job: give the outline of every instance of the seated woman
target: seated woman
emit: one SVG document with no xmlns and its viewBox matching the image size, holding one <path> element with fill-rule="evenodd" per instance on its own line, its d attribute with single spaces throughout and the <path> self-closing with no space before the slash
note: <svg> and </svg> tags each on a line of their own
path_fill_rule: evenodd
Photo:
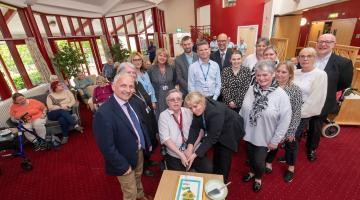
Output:
<svg viewBox="0 0 360 200">
<path fill-rule="evenodd" d="M 66 80 L 63 82 L 61 82 L 60 81 L 57 75 L 50 75 L 49 80 L 50 78 L 50 84 L 53 83 L 51 82 L 59 81 L 62 85 L 65 90 L 68 90 L 69 89 L 68 85 L 69 86 L 68 82 Z M 53 92 L 51 89 L 51 85 L 50 85 L 49 86 L 49 92 Z"/>
<path fill-rule="evenodd" d="M 34 99 L 27 99 L 23 94 L 19 93 L 14 93 L 12 96 L 13 103 L 10 108 L 10 116 L 12 121 L 22 120 L 25 122 L 24 127 L 28 129 L 34 129 L 37 135 L 44 140 L 39 141 L 35 136 L 25 131 L 25 136 L 28 140 L 34 144 L 35 151 L 45 149 L 46 144 L 45 146 L 46 129 L 45 125 L 47 120 L 46 115 L 46 106 L 41 102 Z M 23 119 L 20 118 L 24 115 Z M 26 115 L 24 114 L 29 113 Z"/>
<path fill-rule="evenodd" d="M 213 160 L 213 172 L 216 174 L 220 174 L 224 176 L 224 181 L 227 182 L 231 165 L 232 155 L 233 152 L 237 152 L 239 140 L 243 137 L 244 133 L 243 124 L 243 120 L 239 114 L 230 109 L 225 105 L 212 99 L 207 98 L 198 92 L 190 92 L 185 99 L 186 105 L 190 108 L 193 113 L 193 118 L 189 133 L 188 146 L 185 154 L 189 161 L 189 166 L 191 166 L 195 158 L 205 156 L 212 146 L 214 147 Z M 205 133 L 201 143 L 197 149 L 194 148 L 195 142 L 199 136 L 200 129 L 203 129 Z"/>
<path fill-rule="evenodd" d="M 87 99 L 91 97 L 91 90 L 92 88 L 88 86 L 94 85 L 93 84 L 93 83 L 87 76 L 86 78 L 83 72 L 79 72 L 77 76 L 78 77 L 74 79 L 75 84 L 75 88 L 79 91 L 80 95 L 83 98 Z"/>
<path fill-rule="evenodd" d="M 102 76 L 98 76 L 96 80 L 97 86 L 94 90 L 92 98 L 90 99 L 89 100 L 88 104 L 90 108 L 93 112 L 97 110 L 99 106 L 107 100 L 113 93 L 113 91 L 110 83 L 108 83 L 106 78 Z"/>
<path fill-rule="evenodd" d="M 252 188 L 254 192 L 260 192 L 262 183 L 261 179 L 265 169 L 265 160 L 269 150 L 275 150 L 282 139 L 283 139 L 289 127 L 291 116 L 291 107 L 289 98 L 285 91 L 280 87 L 274 77 L 275 73 L 274 64 L 271 60 L 265 60 L 257 63 L 255 69 L 256 80 L 255 85 L 251 86 L 246 93 L 242 107 L 239 114 L 244 118 L 245 134 L 244 139 L 247 144 L 247 151 L 250 167 L 250 172 L 242 178 L 244 182 L 249 182 L 252 178 L 256 178 Z"/>
<path fill-rule="evenodd" d="M 173 89 L 168 92 L 166 99 L 168 105 L 168 109 L 164 110 L 160 115 L 158 124 L 159 128 L 159 135 L 161 143 L 166 146 L 167 154 L 165 157 L 168 169 L 172 170 L 185 171 L 189 168 L 189 162 L 184 152 L 186 148 L 188 139 L 190 126 L 192 122 L 193 116 L 192 112 L 187 108 L 182 107 L 183 98 L 182 97 L 182 93 L 177 89 Z M 208 159 L 206 155 L 202 156 L 203 157 L 198 157 L 194 160 L 193 167 L 197 172 L 206 173 L 212 173 L 212 164 Z M 199 142 L 199 140 L 194 144 L 195 148 Z"/>
<path fill-rule="evenodd" d="M 238 113 L 240 109 L 245 95 L 249 87 L 251 80 L 251 73 L 250 69 L 242 65 L 242 54 L 236 50 L 232 52 L 230 63 L 231 61 L 231 67 L 227 67 L 223 69 L 221 76 L 221 93 L 223 97 L 223 101 L 228 107 L 232 109 Z"/>
<path fill-rule="evenodd" d="M 49 110 L 48 115 L 48 119 L 55 121 L 59 121 L 62 131 L 63 137 L 61 143 L 65 145 L 68 141 L 68 134 L 69 128 L 73 127 L 77 130 L 81 132 L 83 131 L 83 128 L 79 125 L 78 125 L 76 120 L 71 114 L 71 110 L 72 106 L 76 103 L 75 99 L 72 93 L 68 90 L 64 90 L 64 89 L 61 84 L 57 81 L 51 83 L 51 88 L 53 92 L 50 93 L 47 98 L 47 105 Z"/>
</svg>

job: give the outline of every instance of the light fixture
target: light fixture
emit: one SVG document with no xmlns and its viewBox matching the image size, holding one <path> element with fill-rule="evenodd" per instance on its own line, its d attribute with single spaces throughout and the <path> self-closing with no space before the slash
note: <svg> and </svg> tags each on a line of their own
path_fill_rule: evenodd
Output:
<svg viewBox="0 0 360 200">
<path fill-rule="evenodd" d="M 56 26 L 56 21 L 55 20 L 51 20 L 48 22 L 49 26 L 54 27 Z"/>
<path fill-rule="evenodd" d="M 300 26 L 302 26 L 306 25 L 307 21 L 307 19 L 303 17 L 301 19 Z"/>
</svg>

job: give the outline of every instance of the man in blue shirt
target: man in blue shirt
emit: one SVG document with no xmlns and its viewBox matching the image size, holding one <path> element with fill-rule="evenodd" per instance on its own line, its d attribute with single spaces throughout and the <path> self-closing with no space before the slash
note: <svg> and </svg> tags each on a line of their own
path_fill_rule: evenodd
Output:
<svg viewBox="0 0 360 200">
<path fill-rule="evenodd" d="M 105 63 L 102 70 L 102 75 L 105 77 L 110 81 L 112 81 L 114 68 L 114 63 L 112 58 L 108 58 L 106 65 Z"/>
<path fill-rule="evenodd" d="M 195 62 L 189 66 L 188 83 L 188 92 L 196 91 L 200 92 L 205 96 L 213 98 L 216 101 L 220 94 L 221 84 L 221 78 L 219 65 L 215 62 L 210 59 L 210 49 L 209 45 L 207 41 L 203 40 L 197 44 L 197 49 L 199 60 Z"/>
</svg>

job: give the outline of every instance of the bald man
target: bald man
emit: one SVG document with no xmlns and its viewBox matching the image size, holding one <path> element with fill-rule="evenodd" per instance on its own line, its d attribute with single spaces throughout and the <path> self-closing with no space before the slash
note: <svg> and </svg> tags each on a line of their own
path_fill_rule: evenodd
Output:
<svg viewBox="0 0 360 200">
<path fill-rule="evenodd" d="M 230 60 L 232 52 L 231 49 L 229 49 L 227 48 L 228 44 L 228 36 L 224 33 L 220 33 L 217 38 L 218 50 L 214 52 L 211 54 L 210 59 L 218 63 L 219 67 L 221 72 L 225 67 L 229 67 L 231 65 Z"/>
<path fill-rule="evenodd" d="M 316 153 L 315 151 L 319 144 L 321 131 L 323 122 L 326 120 L 327 115 L 331 114 L 335 114 L 339 111 L 339 107 L 336 100 L 336 95 L 337 91 L 343 90 L 351 86 L 352 79 L 353 73 L 353 66 L 352 61 L 346 58 L 337 55 L 332 52 L 334 48 L 336 43 L 336 39 L 334 35 L 330 34 L 324 34 L 319 37 L 316 45 L 317 57 L 315 62 L 315 66 L 320 69 L 325 71 L 327 73 L 328 81 L 327 97 L 321 113 L 318 119 L 312 120 L 309 123 L 309 131 L 306 144 L 307 148 L 307 156 L 310 161 L 316 160 Z"/>
</svg>

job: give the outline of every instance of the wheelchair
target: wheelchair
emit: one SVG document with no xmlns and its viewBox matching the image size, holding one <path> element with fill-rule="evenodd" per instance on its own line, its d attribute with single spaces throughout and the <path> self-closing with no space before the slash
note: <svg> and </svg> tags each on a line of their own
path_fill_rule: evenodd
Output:
<svg viewBox="0 0 360 200">
<path fill-rule="evenodd" d="M 329 115 L 328 115 L 326 120 L 325 123 L 326 125 L 323 126 L 322 131 L 322 136 L 326 138 L 333 138 L 337 136 L 340 132 L 341 128 L 340 127 L 336 122 L 336 120 L 337 114 L 331 114 Z M 339 110 L 340 112 L 341 105 L 345 99 L 345 97 L 351 94 L 355 94 L 355 93 L 357 90 L 353 88 L 348 88 L 341 92 L 341 95 L 339 99 L 338 100 L 338 104 Z"/>
</svg>

